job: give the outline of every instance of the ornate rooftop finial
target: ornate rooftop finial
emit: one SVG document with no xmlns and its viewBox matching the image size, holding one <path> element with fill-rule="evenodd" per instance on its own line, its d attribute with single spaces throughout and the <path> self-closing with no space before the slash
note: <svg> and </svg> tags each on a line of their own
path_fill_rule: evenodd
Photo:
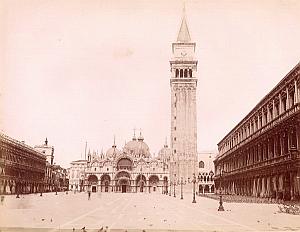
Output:
<svg viewBox="0 0 300 232">
<path fill-rule="evenodd" d="M 179 32 L 177 38 L 177 42 L 187 43 L 191 41 L 190 35 L 186 20 L 186 14 L 185 3 L 184 1 L 183 11 L 183 15 L 181 24 Z"/>
<path fill-rule="evenodd" d="M 135 135 L 136 128 L 133 129 L 134 131 L 133 139 L 131 140 L 136 140 L 136 133 Z"/>
<path fill-rule="evenodd" d="M 115 138 L 115 134 L 114 136 L 114 139 L 113 146 L 111 147 L 116 148 Z"/>
<path fill-rule="evenodd" d="M 168 147 L 167 140 L 167 135 L 165 138 L 165 143 L 164 147 L 167 148 Z"/>
<path fill-rule="evenodd" d="M 144 137 L 142 135 L 142 129 L 140 127 L 140 134 L 138 138 L 139 141 L 143 141 L 144 139 Z"/>
<path fill-rule="evenodd" d="M 45 144 L 47 147 L 48 143 L 47 137 L 46 136 Z"/>
</svg>

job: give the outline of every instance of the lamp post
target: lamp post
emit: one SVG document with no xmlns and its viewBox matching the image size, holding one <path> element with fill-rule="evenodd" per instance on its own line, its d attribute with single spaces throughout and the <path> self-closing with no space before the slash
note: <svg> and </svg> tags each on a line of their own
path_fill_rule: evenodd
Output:
<svg viewBox="0 0 300 232">
<path fill-rule="evenodd" d="M 222 181 L 221 183 L 222 179 L 222 171 L 221 166 L 219 166 L 220 178 L 220 192 L 219 190 L 220 194 L 220 198 L 218 211 L 224 211 L 223 203 L 222 198 Z"/>
<path fill-rule="evenodd" d="M 196 203 L 195 196 L 195 191 L 196 177 L 194 172 L 193 175 L 193 181 L 192 179 L 193 185 L 193 199 L 192 203 Z"/>
<path fill-rule="evenodd" d="M 21 183 L 17 182 L 16 187 L 17 194 L 16 198 L 20 198 L 19 194 L 20 184 Z"/>
<path fill-rule="evenodd" d="M 42 196 L 43 190 L 43 185 L 42 183 L 41 188 L 40 196 Z"/>
<path fill-rule="evenodd" d="M 175 185 L 176 187 L 176 182 L 174 180 L 174 187 L 173 192 L 174 192 L 173 196 L 176 197 L 176 192 Z"/>
<path fill-rule="evenodd" d="M 174 174 L 174 195 L 172 196 L 176 197 L 176 188 L 175 190 L 176 182 L 176 174 Z"/>
<path fill-rule="evenodd" d="M 164 194 L 167 195 L 168 193 L 168 182 L 166 179 L 164 186 Z"/>
<path fill-rule="evenodd" d="M 165 194 L 168 195 L 169 193 L 169 181 L 167 181 L 166 184 L 166 190 Z"/>
<path fill-rule="evenodd" d="M 170 181 L 169 196 L 171 196 L 171 193 L 172 181 Z"/>
<path fill-rule="evenodd" d="M 183 177 L 181 177 L 181 183 L 180 181 L 181 187 L 181 198 L 179 199 L 183 199 Z"/>
<path fill-rule="evenodd" d="M 55 193 L 56 191 L 55 195 L 57 195 L 57 180 L 55 180 Z"/>
</svg>

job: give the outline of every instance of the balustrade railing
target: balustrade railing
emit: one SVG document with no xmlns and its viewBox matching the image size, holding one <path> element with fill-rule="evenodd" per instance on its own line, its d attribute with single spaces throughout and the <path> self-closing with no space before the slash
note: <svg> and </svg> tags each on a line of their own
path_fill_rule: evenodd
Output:
<svg viewBox="0 0 300 232">
<path fill-rule="evenodd" d="M 250 171 L 261 168 L 266 168 L 273 165 L 279 164 L 283 162 L 290 161 L 293 159 L 291 158 L 300 158 L 300 155 L 296 156 L 298 157 L 293 157 L 292 154 L 292 152 L 289 152 L 284 155 L 278 156 L 255 163 L 242 167 L 237 168 L 232 170 L 226 171 L 227 172 L 223 174 L 223 176 L 227 176 L 232 175 L 243 172 Z M 217 174 L 216 177 L 219 177 L 219 174 Z"/>
</svg>

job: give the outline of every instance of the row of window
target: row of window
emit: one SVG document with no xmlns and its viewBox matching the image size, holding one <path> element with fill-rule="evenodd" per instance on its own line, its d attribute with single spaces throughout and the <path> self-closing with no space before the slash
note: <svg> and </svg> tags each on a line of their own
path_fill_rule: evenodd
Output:
<svg viewBox="0 0 300 232">
<path fill-rule="evenodd" d="M 9 177 L 21 178 L 25 180 L 43 180 L 44 176 L 44 173 L 32 171 L 20 171 L 19 169 L 12 167 L 4 167 L 6 168 L 2 169 L 2 173 L 0 174 L 4 175 L 11 176 Z"/>
<path fill-rule="evenodd" d="M 290 148 L 297 148 L 297 138 L 295 128 L 293 128 L 289 133 L 285 132 L 276 135 L 263 142 L 257 143 L 241 153 L 237 153 L 240 151 L 236 151 L 236 157 L 233 153 L 227 161 L 224 161 L 224 165 L 223 168 L 225 172 L 231 171 L 247 166 L 257 163 L 272 159 L 276 157 L 284 155 L 288 153 Z"/>
<path fill-rule="evenodd" d="M 11 152 L 8 150 L 4 149 L 0 149 L 0 158 L 2 158 L 9 161 L 16 163 L 30 166 L 34 168 L 45 168 L 45 164 L 46 164 L 44 160 L 39 160 L 37 159 L 24 157 L 17 153 L 16 154 Z"/>
<path fill-rule="evenodd" d="M 188 77 L 192 77 L 193 71 L 192 73 L 192 69 L 175 69 L 175 77 L 179 77 L 181 78 L 186 77 L 184 78 Z"/>
<path fill-rule="evenodd" d="M 263 106 L 249 119 L 231 136 L 220 145 L 219 148 L 220 153 L 222 154 L 229 150 L 241 142 L 245 139 L 253 134 L 272 121 L 280 115 L 286 112 L 290 108 L 294 107 L 295 103 L 299 99 L 296 99 L 295 91 L 299 91 L 297 86 L 295 82 L 295 85 L 285 91 L 281 93 Z"/>
</svg>

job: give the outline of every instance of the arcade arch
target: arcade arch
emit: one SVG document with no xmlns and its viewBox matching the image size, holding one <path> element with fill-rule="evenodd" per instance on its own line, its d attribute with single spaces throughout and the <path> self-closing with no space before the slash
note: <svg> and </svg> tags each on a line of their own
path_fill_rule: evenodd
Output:
<svg viewBox="0 0 300 232">
<path fill-rule="evenodd" d="M 141 174 L 137 176 L 136 181 L 136 192 L 144 192 L 144 188 L 146 185 L 146 177 L 143 175 Z"/>
<path fill-rule="evenodd" d="M 109 188 L 111 179 L 109 175 L 105 174 L 101 176 L 101 193 L 104 189 L 104 192 L 109 192 Z"/>
<path fill-rule="evenodd" d="M 152 189 L 153 192 L 157 191 L 157 189 L 159 186 L 159 179 L 157 175 L 151 175 L 149 178 L 149 193 L 150 193 Z"/>
</svg>

